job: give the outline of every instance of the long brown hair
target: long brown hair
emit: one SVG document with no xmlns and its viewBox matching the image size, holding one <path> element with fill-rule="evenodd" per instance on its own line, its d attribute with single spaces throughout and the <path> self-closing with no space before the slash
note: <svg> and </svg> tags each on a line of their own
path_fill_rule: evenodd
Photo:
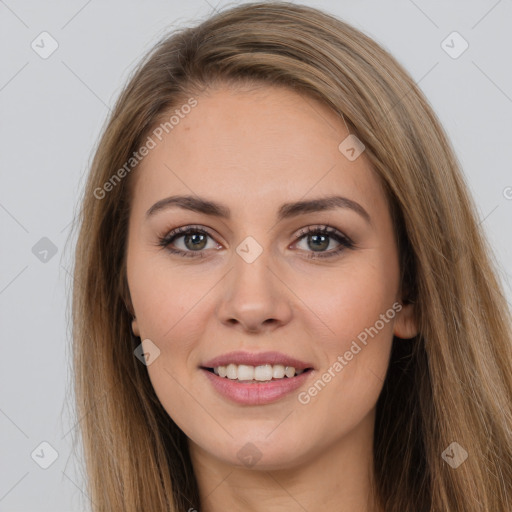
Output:
<svg viewBox="0 0 512 512">
<path fill-rule="evenodd" d="M 222 11 L 194 27 L 182 29 L 160 41 L 135 70 L 117 102 L 98 145 L 87 180 L 77 224 L 79 230 L 75 257 L 73 301 L 73 357 L 77 412 L 91 500 L 95 511 L 183 511 L 200 508 L 199 495 L 185 436 L 161 406 L 150 383 L 146 369 L 132 352 L 140 341 L 131 335 L 131 304 L 126 279 L 126 242 L 133 178 L 138 169 L 125 166 L 161 118 L 214 84 L 264 84 L 290 87 L 330 106 L 365 145 L 365 154 L 385 186 L 397 235 L 405 300 L 414 302 L 420 334 L 411 340 L 394 340 L 389 370 L 378 402 L 374 444 L 375 487 L 381 507 L 388 512 L 490 512 L 512 511 L 512 339 L 510 314 L 496 271 L 496 263 L 478 223 L 474 205 L 447 137 L 429 104 L 406 71 L 376 42 L 337 18 L 309 7 L 286 2 L 245 3 Z M 454 441 L 468 453 L 468 458 L 455 470 L 441 455 Z M 123 179 L 112 178 L 124 166 Z"/>
</svg>

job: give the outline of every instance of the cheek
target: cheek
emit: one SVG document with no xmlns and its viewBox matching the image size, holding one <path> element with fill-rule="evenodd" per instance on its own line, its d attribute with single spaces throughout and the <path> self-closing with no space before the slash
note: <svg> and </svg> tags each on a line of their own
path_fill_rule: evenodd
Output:
<svg viewBox="0 0 512 512">
<path fill-rule="evenodd" d="M 311 386 L 299 397 L 299 402 L 315 417 L 328 417 L 334 420 L 329 428 L 344 425 L 348 428 L 357 424 L 375 404 L 382 388 L 387 370 L 392 343 L 394 319 L 401 306 L 395 301 L 397 268 L 387 268 L 382 264 L 375 263 L 352 269 L 329 274 L 329 279 L 317 280 L 317 286 L 305 288 L 298 292 L 307 298 L 307 305 L 311 309 L 310 318 L 317 317 L 317 332 L 326 333 L 319 337 L 311 334 L 316 350 L 322 353 L 322 367 Z"/>
<path fill-rule="evenodd" d="M 191 396 L 200 396 L 200 390 L 194 389 L 195 382 L 190 377 L 198 373 L 197 362 L 201 355 L 199 351 L 208 331 L 207 324 L 214 315 L 212 296 L 208 293 L 219 279 L 214 274 L 189 268 L 186 272 L 178 272 L 165 258 L 159 257 L 144 261 L 143 253 L 139 259 L 134 255 L 129 273 L 130 289 L 140 331 L 141 339 L 149 339 L 155 343 L 160 351 L 159 357 L 147 368 L 152 384 L 159 399 L 168 411 L 181 411 L 186 414 L 191 413 Z M 181 415 L 173 413 L 172 416 L 179 425 L 175 418 Z"/>
<path fill-rule="evenodd" d="M 128 280 L 133 304 L 142 337 L 162 341 L 167 340 L 172 341 L 176 336 L 190 320 L 191 316 L 197 318 L 197 312 L 196 308 L 205 294 L 213 283 L 211 276 L 204 272 L 194 272 L 189 269 L 181 270 L 172 265 L 161 253 L 148 255 L 142 252 L 132 254 L 128 267 Z"/>
<path fill-rule="evenodd" d="M 368 258 L 364 265 L 360 263 L 336 269 L 330 269 L 323 273 L 318 273 L 309 279 L 295 279 L 294 292 L 304 303 L 307 307 L 310 326 L 316 326 L 316 333 L 311 333 L 311 339 L 315 340 L 315 334 L 323 333 L 318 341 L 329 355 L 349 349 L 351 341 L 359 337 L 364 340 L 364 333 L 378 321 L 377 329 L 384 339 L 392 336 L 393 320 L 396 313 L 392 308 L 396 297 L 398 272 L 396 268 L 385 268 L 384 264 L 372 261 Z M 384 319 L 384 323 L 379 319 L 391 308 L 390 312 Z"/>
<path fill-rule="evenodd" d="M 205 338 L 206 328 L 205 321 L 212 316 L 213 310 L 210 298 L 205 294 L 216 282 L 205 275 L 195 277 L 189 273 L 180 275 L 176 270 L 153 265 L 151 269 L 139 274 L 138 279 L 139 286 L 134 285 L 133 301 L 139 323 L 142 339 L 149 338 L 159 347 L 160 354 L 147 369 L 152 386 L 161 404 L 176 424 L 190 436 L 194 437 L 196 419 L 204 417 L 205 412 L 200 398 L 205 391 L 198 387 L 195 377 L 198 373 L 197 364 L 199 344 Z M 217 435 L 225 433 L 221 429 Z"/>
</svg>

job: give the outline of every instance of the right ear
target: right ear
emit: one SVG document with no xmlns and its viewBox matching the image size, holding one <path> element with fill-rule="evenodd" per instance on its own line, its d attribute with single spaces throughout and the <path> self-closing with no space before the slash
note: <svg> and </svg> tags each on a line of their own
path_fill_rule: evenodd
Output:
<svg viewBox="0 0 512 512">
<path fill-rule="evenodd" d="M 125 272 L 120 285 L 120 292 L 121 298 L 128 312 L 132 318 L 131 322 L 132 332 L 136 337 L 140 337 L 140 331 L 136 317 L 131 299 L 131 295 L 129 289 L 128 283 L 126 277 Z"/>
<path fill-rule="evenodd" d="M 138 337 L 140 337 L 140 332 L 139 328 L 138 323 L 135 317 L 133 317 L 131 325 L 132 325 L 132 330 L 134 335 Z"/>
</svg>

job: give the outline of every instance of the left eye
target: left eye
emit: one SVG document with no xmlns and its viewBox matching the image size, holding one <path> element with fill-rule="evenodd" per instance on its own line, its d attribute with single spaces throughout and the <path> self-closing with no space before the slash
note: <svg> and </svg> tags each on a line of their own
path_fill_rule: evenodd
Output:
<svg viewBox="0 0 512 512">
<path fill-rule="evenodd" d="M 307 249 L 302 249 L 312 253 L 307 257 L 312 258 L 323 258 L 335 256 L 340 253 L 345 249 L 349 249 L 354 247 L 354 245 L 350 239 L 335 229 L 328 226 L 322 226 L 318 227 L 309 227 L 299 232 L 296 236 L 300 242 L 305 241 L 306 243 Z M 338 244 L 338 247 L 328 251 L 326 250 L 330 245 L 334 239 Z"/>
<path fill-rule="evenodd" d="M 302 230 L 296 235 L 297 241 L 295 245 L 306 242 L 306 248 L 298 247 L 302 251 L 309 252 L 308 258 L 314 258 L 331 257 L 340 253 L 345 249 L 355 247 L 350 239 L 335 229 L 328 226 L 321 226 L 317 227 L 309 227 Z M 164 247 L 171 253 L 186 257 L 205 257 L 205 253 L 204 249 L 220 249 L 221 247 L 204 228 L 190 226 L 192 227 L 178 228 L 172 231 L 164 237 L 160 239 L 158 245 Z M 330 247 L 333 240 L 338 243 L 338 247 L 327 250 Z M 213 247 L 207 247 L 209 237 L 213 242 Z"/>
</svg>

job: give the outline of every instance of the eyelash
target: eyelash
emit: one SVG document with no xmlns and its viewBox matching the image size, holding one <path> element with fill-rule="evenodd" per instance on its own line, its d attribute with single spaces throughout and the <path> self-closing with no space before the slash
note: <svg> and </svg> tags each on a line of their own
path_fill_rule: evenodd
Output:
<svg viewBox="0 0 512 512">
<path fill-rule="evenodd" d="M 301 230 L 296 236 L 297 242 L 303 238 L 310 234 L 321 235 L 325 235 L 335 240 L 340 244 L 338 248 L 325 252 L 307 251 L 310 253 L 306 258 L 311 259 L 331 258 L 338 255 L 345 250 L 354 248 L 355 244 L 346 236 L 341 234 L 338 230 L 329 226 L 324 225 L 320 226 L 309 226 Z M 163 247 L 171 253 L 184 257 L 205 257 L 205 250 L 195 251 L 185 251 L 170 247 L 171 243 L 185 235 L 196 233 L 203 234 L 213 239 L 212 235 L 204 229 L 198 226 L 179 227 L 172 231 L 165 236 L 159 238 L 158 246 Z"/>
</svg>

